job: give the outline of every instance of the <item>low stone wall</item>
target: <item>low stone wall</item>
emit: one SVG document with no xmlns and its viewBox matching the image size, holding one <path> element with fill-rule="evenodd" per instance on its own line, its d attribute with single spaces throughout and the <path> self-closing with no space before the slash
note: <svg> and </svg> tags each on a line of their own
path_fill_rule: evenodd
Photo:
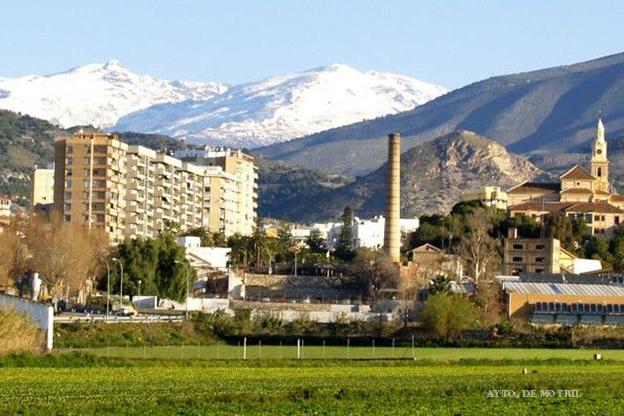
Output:
<svg viewBox="0 0 624 416">
<path fill-rule="evenodd" d="M 244 281 L 246 298 L 256 300 L 265 298 L 308 299 L 338 300 L 355 298 L 359 295 L 354 290 L 340 286 L 341 278 L 332 276 L 310 276 L 276 275 L 246 274 Z"/>
</svg>

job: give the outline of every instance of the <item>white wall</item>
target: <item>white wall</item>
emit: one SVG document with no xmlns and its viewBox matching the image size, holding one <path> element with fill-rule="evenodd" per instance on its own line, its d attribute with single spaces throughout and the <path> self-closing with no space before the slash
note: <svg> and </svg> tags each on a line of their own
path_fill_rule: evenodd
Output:
<svg viewBox="0 0 624 416">
<path fill-rule="evenodd" d="M 47 330 L 47 336 L 46 345 L 48 350 L 53 349 L 53 333 L 54 313 L 51 305 L 35 302 L 9 295 L 4 294 L 0 294 L 0 308 L 7 310 L 11 309 L 28 316 L 35 323 L 38 328 Z"/>
<path fill-rule="evenodd" d="M 601 270 L 602 266 L 600 260 L 589 259 L 585 259 L 575 258 L 573 265 L 573 273 L 578 274 Z"/>
</svg>

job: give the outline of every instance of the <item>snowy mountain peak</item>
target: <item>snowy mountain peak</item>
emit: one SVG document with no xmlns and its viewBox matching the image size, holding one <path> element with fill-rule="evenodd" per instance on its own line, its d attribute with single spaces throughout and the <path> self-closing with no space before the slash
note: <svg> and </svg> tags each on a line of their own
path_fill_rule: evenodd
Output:
<svg viewBox="0 0 624 416">
<path fill-rule="evenodd" d="M 334 64 L 294 74 L 269 78 L 260 81 L 234 86 L 224 93 L 200 102 L 185 102 L 157 105 L 122 117 L 116 126 L 116 130 L 160 133 L 185 139 L 190 142 L 251 148 L 288 140 L 328 129 L 411 109 L 447 92 L 445 88 L 395 74 L 368 72 L 363 73 L 345 64 Z"/>
<path fill-rule="evenodd" d="M 205 100 L 228 89 L 225 84 L 182 81 L 166 81 L 147 75 L 138 75 L 126 68 L 117 60 L 112 59 L 107 62 L 83 65 L 64 72 L 43 76 L 32 75 L 14 79 L 0 78 L 0 108 L 16 111 L 51 121 L 64 127 L 79 125 L 92 125 L 98 127 L 109 127 L 114 125 L 121 116 L 156 104 L 178 102 L 186 100 Z"/>
<path fill-rule="evenodd" d="M 27 76 L 14 79 L 0 78 L 0 108 L 16 111 L 51 121 L 65 127 L 84 125 L 127 131 L 162 133 L 194 142 L 241 147 L 255 147 L 288 140 L 320 131 L 411 109 L 447 92 L 444 88 L 401 75 L 377 72 L 361 72 L 349 65 L 337 63 L 298 73 L 274 77 L 230 87 L 222 83 L 186 81 L 167 81 L 147 75 L 137 75 L 112 58 L 106 63 L 94 63 L 46 76 Z"/>
</svg>

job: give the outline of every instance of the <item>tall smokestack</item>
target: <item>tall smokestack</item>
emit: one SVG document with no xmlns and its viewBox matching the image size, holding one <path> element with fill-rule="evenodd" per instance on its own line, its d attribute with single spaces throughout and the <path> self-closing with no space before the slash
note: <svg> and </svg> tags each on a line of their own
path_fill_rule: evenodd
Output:
<svg viewBox="0 0 624 416">
<path fill-rule="evenodd" d="M 400 165 L 400 136 L 397 132 L 389 135 L 388 150 L 387 176 L 386 193 L 385 219 L 384 240 L 384 250 L 393 262 L 400 263 Z"/>
</svg>

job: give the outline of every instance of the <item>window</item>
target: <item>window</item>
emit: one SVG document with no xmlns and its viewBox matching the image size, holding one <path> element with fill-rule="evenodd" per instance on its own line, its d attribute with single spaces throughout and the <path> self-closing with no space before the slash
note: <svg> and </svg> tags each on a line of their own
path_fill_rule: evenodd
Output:
<svg viewBox="0 0 624 416">
<path fill-rule="evenodd" d="M 543 257 L 536 257 L 535 259 L 536 263 L 545 263 L 546 261 L 547 260 Z"/>
<path fill-rule="evenodd" d="M 72 169 L 66 169 L 65 174 L 66 177 L 70 177 L 74 174 L 73 173 Z"/>
<path fill-rule="evenodd" d="M 605 215 L 602 215 L 601 217 L 601 221 L 605 221 L 606 218 Z"/>
<path fill-rule="evenodd" d="M 535 247 L 536 250 L 541 250 L 545 249 L 545 245 L 541 244 L 537 244 Z"/>
<path fill-rule="evenodd" d="M 66 165 L 72 165 L 73 163 L 73 158 L 71 157 L 67 157 L 66 160 Z"/>
<path fill-rule="evenodd" d="M 523 249 L 523 245 L 521 244 L 514 244 L 513 247 L 514 250 L 521 250 Z"/>
<path fill-rule="evenodd" d="M 65 193 L 65 199 L 71 199 L 72 197 L 72 192 L 68 191 L 66 192 Z"/>
<path fill-rule="evenodd" d="M 64 203 L 64 210 L 67 211 L 71 211 L 71 205 L 70 203 L 66 203 L 65 205 Z"/>
<path fill-rule="evenodd" d="M 69 145 L 67 146 L 66 147 L 66 153 L 71 154 L 73 153 L 73 146 Z"/>
<path fill-rule="evenodd" d="M 93 203 L 92 204 L 92 209 L 96 211 L 102 211 L 105 209 L 105 205 L 103 203 L 95 202 Z"/>
<path fill-rule="evenodd" d="M 600 167 L 598 167 L 597 172 L 597 176 L 600 177 L 602 176 L 602 168 Z"/>
<path fill-rule="evenodd" d="M 105 215 L 103 214 L 97 214 L 95 217 L 96 222 L 100 223 L 104 223 L 105 219 Z"/>
<path fill-rule="evenodd" d="M 104 145 L 98 145 L 94 146 L 94 153 L 106 153 L 106 146 Z"/>
<path fill-rule="evenodd" d="M 544 273 L 545 270 L 542 268 L 536 268 L 535 271 L 535 273 L 541 274 Z"/>
<path fill-rule="evenodd" d="M 71 221 L 71 215 L 65 215 L 64 218 L 65 221 Z"/>
<path fill-rule="evenodd" d="M 614 218 L 614 222 L 617 226 L 618 225 L 620 224 L 620 220 L 619 216 L 615 216 Z"/>
<path fill-rule="evenodd" d="M 599 215 L 595 215 L 594 218 L 595 221 L 600 221 L 600 217 Z"/>
<path fill-rule="evenodd" d="M 512 260 L 514 262 L 521 262 L 523 261 L 523 257 L 513 257 Z"/>
<path fill-rule="evenodd" d="M 68 187 L 66 188 L 72 187 L 72 180 L 70 179 L 66 179 L 65 182 L 65 187 Z"/>
</svg>

